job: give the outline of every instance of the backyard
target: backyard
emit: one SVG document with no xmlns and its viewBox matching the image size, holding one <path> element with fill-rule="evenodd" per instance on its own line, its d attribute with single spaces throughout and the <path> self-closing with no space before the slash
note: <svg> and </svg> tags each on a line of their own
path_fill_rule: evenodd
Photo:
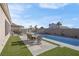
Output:
<svg viewBox="0 0 79 59">
<path fill-rule="evenodd" d="M 22 40 L 21 42 L 21 38 L 18 36 L 11 36 L 7 42 L 3 50 L 2 51 L 1 55 L 4 56 L 32 56 L 32 54 L 25 44 L 24 44 Z M 53 45 L 57 45 L 57 47 L 55 48 L 50 49 L 38 55 L 39 56 L 79 56 L 79 51 L 74 50 L 66 47 L 61 47 L 58 45 L 57 44 L 46 41 L 47 42 L 52 44 Z"/>
</svg>

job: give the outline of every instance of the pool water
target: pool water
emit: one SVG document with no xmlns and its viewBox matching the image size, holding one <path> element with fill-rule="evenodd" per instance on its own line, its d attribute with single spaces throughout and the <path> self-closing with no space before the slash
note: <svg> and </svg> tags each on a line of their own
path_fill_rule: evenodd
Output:
<svg viewBox="0 0 79 59">
<path fill-rule="evenodd" d="M 79 46 L 79 39 L 71 38 L 69 38 L 61 36 L 57 36 L 51 35 L 43 34 L 43 37 L 47 38 L 51 40 L 55 40 L 58 41 L 69 44 L 76 46 Z"/>
</svg>

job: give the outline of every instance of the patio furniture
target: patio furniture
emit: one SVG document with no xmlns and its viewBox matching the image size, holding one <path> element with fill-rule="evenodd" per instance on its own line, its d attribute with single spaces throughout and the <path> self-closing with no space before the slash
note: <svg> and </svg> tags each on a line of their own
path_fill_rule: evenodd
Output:
<svg viewBox="0 0 79 59">
<path fill-rule="evenodd" d="M 41 39 L 43 38 L 39 35 L 38 34 L 37 40 L 37 44 L 41 44 Z"/>
<path fill-rule="evenodd" d="M 27 38 L 29 42 L 40 44 L 41 40 L 42 39 L 40 35 L 31 33 L 27 33 Z"/>
</svg>

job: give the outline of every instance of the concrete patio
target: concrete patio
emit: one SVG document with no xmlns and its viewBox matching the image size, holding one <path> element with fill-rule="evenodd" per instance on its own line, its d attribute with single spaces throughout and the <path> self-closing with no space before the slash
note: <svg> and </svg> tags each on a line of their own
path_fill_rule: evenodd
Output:
<svg viewBox="0 0 79 59">
<path fill-rule="evenodd" d="M 55 45 L 46 41 L 42 40 L 41 39 L 41 44 L 37 45 L 39 44 L 35 44 L 29 43 L 27 41 L 27 36 L 25 35 L 19 37 L 21 38 L 21 39 L 31 52 L 33 56 L 34 55 L 35 56 L 40 54 L 46 51 L 57 47 L 57 45 Z"/>
</svg>

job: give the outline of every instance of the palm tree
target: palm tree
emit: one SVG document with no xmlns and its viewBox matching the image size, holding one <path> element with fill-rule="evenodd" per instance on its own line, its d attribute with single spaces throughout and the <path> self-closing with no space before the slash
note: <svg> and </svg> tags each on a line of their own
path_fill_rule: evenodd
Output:
<svg viewBox="0 0 79 59">
<path fill-rule="evenodd" d="M 57 25 L 56 23 L 58 30 L 62 25 L 62 24 L 59 20 L 59 22 L 57 22 Z"/>
<path fill-rule="evenodd" d="M 30 25 L 28 29 L 29 32 L 32 32 L 32 25 Z"/>
<path fill-rule="evenodd" d="M 35 32 L 37 32 L 38 28 L 37 29 L 37 25 L 35 25 Z"/>
<path fill-rule="evenodd" d="M 44 27 L 40 27 L 40 29 L 44 29 Z"/>
</svg>

